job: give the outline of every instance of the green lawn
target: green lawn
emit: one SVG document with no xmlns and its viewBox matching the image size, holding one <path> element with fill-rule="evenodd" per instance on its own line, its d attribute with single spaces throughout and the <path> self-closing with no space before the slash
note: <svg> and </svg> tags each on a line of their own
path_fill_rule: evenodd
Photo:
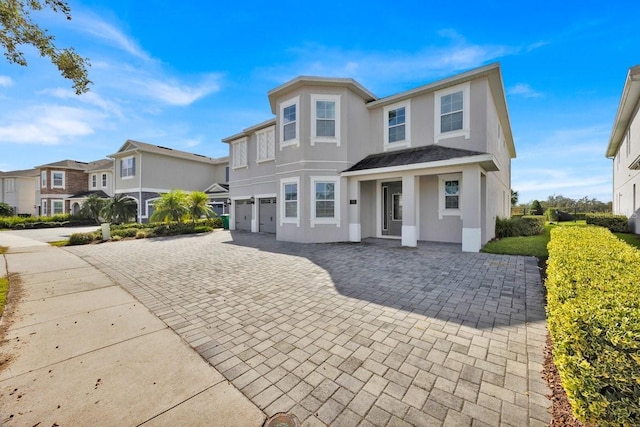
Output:
<svg viewBox="0 0 640 427">
<path fill-rule="evenodd" d="M 547 245 L 550 239 L 550 230 L 557 227 L 586 226 L 586 221 L 578 221 L 576 222 L 547 223 L 544 234 L 535 236 L 502 238 L 504 239 L 488 242 L 482 250 L 482 252 L 499 254 L 534 256 L 540 258 L 548 258 Z M 630 245 L 640 249 L 640 239 L 638 235 L 626 233 L 614 233 L 616 236 Z"/>
</svg>

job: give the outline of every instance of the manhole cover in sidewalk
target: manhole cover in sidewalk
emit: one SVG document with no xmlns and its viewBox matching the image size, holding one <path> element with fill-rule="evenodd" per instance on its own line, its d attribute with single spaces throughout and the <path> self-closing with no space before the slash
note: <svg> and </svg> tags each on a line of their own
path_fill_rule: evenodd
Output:
<svg viewBox="0 0 640 427">
<path fill-rule="evenodd" d="M 299 422 L 296 416 L 291 414 L 283 413 L 277 413 L 267 420 L 263 427 L 299 427 Z"/>
</svg>

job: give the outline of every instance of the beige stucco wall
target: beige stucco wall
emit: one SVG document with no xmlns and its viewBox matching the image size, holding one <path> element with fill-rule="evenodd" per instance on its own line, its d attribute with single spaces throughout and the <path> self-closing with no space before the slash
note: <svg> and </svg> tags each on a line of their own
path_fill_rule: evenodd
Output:
<svg viewBox="0 0 640 427">
<path fill-rule="evenodd" d="M 8 177 L 6 178 L 0 178 L 2 185 L 0 186 L 1 196 L 0 201 L 4 202 L 15 209 L 17 214 L 25 214 L 36 215 L 37 212 L 34 206 L 36 205 L 36 185 L 39 184 L 39 177 Z M 8 179 L 14 179 L 15 191 L 8 192 L 6 182 Z"/>
<path fill-rule="evenodd" d="M 640 157 L 640 104 L 637 104 L 635 110 L 626 133 L 615 157 L 613 160 L 613 213 L 629 216 L 631 229 L 635 233 L 640 234 L 640 221 L 637 219 L 640 214 L 640 170 L 628 169 L 632 162 Z"/>
</svg>

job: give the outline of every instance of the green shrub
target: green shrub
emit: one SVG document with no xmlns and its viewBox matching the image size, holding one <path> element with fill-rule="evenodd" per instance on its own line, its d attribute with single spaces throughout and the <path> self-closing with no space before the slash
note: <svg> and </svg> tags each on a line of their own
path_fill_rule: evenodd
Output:
<svg viewBox="0 0 640 427">
<path fill-rule="evenodd" d="M 136 232 L 135 237 L 136 239 L 140 239 L 147 238 L 147 232 L 143 230 L 140 230 Z"/>
<path fill-rule="evenodd" d="M 517 224 L 518 231 L 520 236 L 530 236 L 537 235 L 541 234 L 545 232 L 545 217 L 541 215 L 539 216 L 535 216 L 524 216 L 518 219 Z"/>
<path fill-rule="evenodd" d="M 203 233 L 210 232 L 214 229 L 212 227 L 205 225 L 198 225 L 194 227 L 194 233 Z"/>
<path fill-rule="evenodd" d="M 122 238 L 129 238 L 136 237 L 138 230 L 134 228 L 124 228 L 120 229 L 112 229 L 111 232 L 111 236 L 118 236 Z"/>
<path fill-rule="evenodd" d="M 601 426 L 640 425 L 640 295 L 637 290 L 640 252 L 618 239 L 606 229 L 598 227 L 564 227 L 551 230 L 546 286 L 547 290 L 547 314 L 549 331 L 554 344 L 553 358 L 559 372 L 562 383 L 577 418 L 586 423 Z"/>
<path fill-rule="evenodd" d="M 96 240 L 100 239 L 98 233 L 72 233 L 69 239 L 69 245 L 83 245 L 91 243 Z"/>
<path fill-rule="evenodd" d="M 618 215 L 598 213 L 591 213 L 586 215 L 586 220 L 587 224 L 597 225 L 608 229 L 612 232 L 621 232 L 626 233 L 630 231 L 627 217 L 623 215 Z"/>
<path fill-rule="evenodd" d="M 0 203 L 0 217 L 8 217 L 13 215 L 13 208 L 9 205 L 7 203 L 1 202 Z"/>
<path fill-rule="evenodd" d="M 518 224 L 518 217 L 510 218 L 503 218 L 497 217 L 496 219 L 495 232 L 496 238 L 515 237 L 519 235 Z"/>
<path fill-rule="evenodd" d="M 154 229 L 155 234 L 159 236 L 164 236 L 184 234 L 189 234 L 193 233 L 195 228 L 193 223 L 188 223 L 171 222 L 167 223 L 156 223 Z"/>
</svg>

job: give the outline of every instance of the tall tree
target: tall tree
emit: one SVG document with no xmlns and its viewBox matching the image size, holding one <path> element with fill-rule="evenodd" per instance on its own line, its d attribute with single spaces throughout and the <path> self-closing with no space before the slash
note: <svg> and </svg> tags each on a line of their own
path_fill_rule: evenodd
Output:
<svg viewBox="0 0 640 427">
<path fill-rule="evenodd" d="M 195 221 L 203 216 L 209 217 L 213 215 L 214 213 L 213 209 L 208 205 L 208 197 L 206 193 L 198 191 L 194 191 L 187 196 L 187 205 L 189 216 L 195 224 Z"/>
<path fill-rule="evenodd" d="M 107 221 L 117 224 L 129 222 L 135 219 L 137 214 L 137 202 L 134 200 L 123 194 L 117 194 L 108 200 L 105 206 L 101 211 L 101 216 Z"/>
<path fill-rule="evenodd" d="M 187 198 L 187 194 L 180 190 L 172 190 L 167 193 L 162 194 L 158 200 L 153 203 L 154 211 L 150 218 L 151 222 L 162 221 L 166 222 L 171 221 L 180 222 L 183 218 L 189 214 Z"/>
<path fill-rule="evenodd" d="M 516 206 L 518 202 L 519 196 L 518 191 L 513 191 L 515 190 L 511 189 L 511 206 Z"/>
<path fill-rule="evenodd" d="M 90 66 L 89 60 L 80 56 L 73 48 L 59 49 L 54 43 L 55 38 L 33 21 L 30 13 L 48 8 L 54 12 L 64 14 L 67 20 L 71 20 L 71 10 L 65 0 L 0 0 L 0 45 L 4 50 L 4 55 L 9 63 L 13 63 L 23 66 L 29 65 L 20 47 L 26 45 L 32 45 L 42 57 L 48 57 L 58 69 L 63 77 L 72 81 L 74 90 L 78 95 L 87 92 L 91 83 L 88 77 L 87 67 Z"/>
</svg>

